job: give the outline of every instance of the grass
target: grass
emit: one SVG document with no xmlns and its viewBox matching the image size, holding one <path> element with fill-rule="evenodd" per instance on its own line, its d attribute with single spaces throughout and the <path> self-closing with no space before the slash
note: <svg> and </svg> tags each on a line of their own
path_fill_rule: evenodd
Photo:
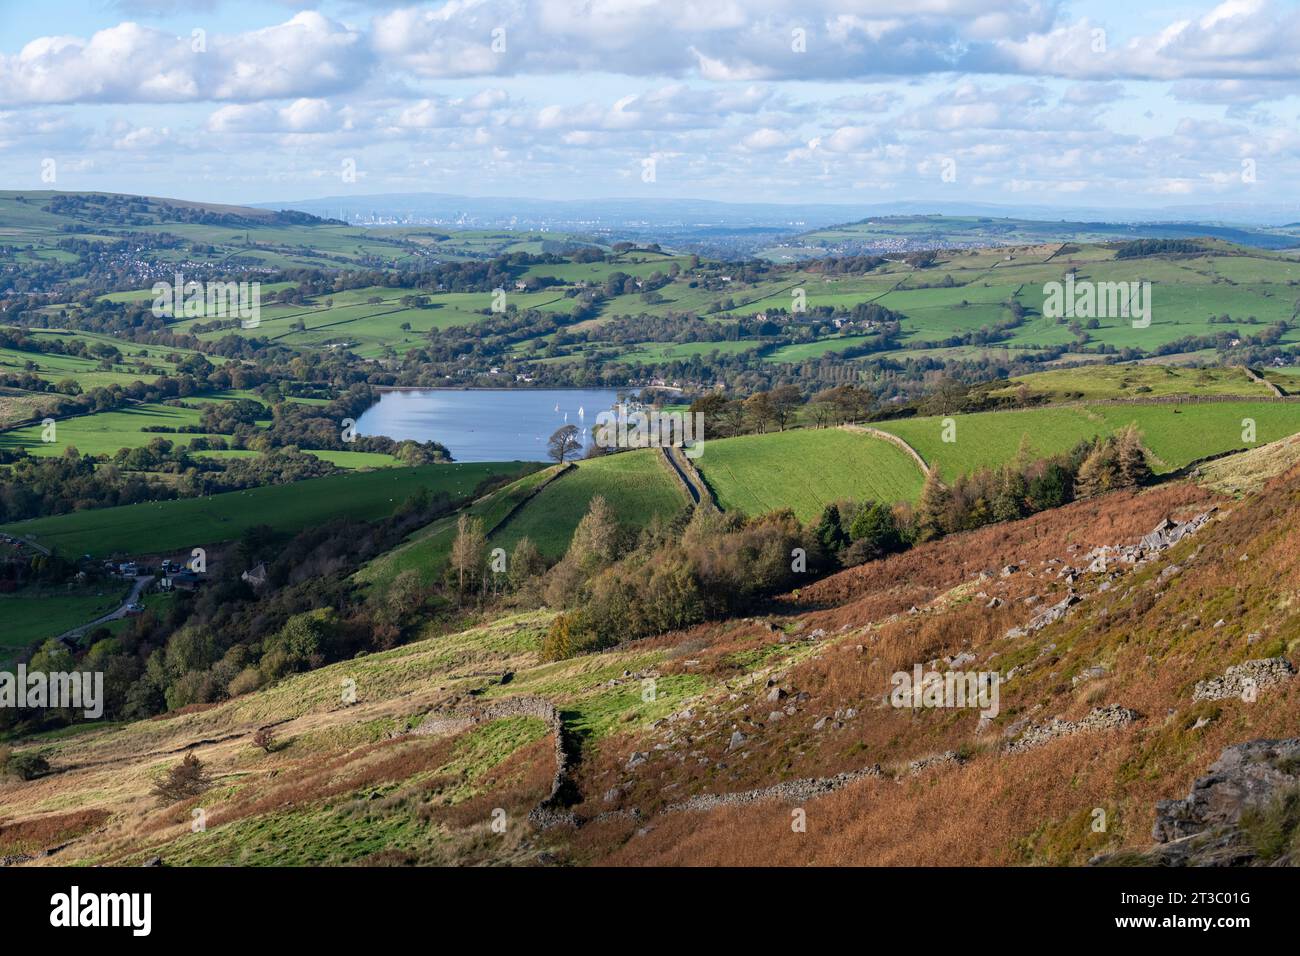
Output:
<svg viewBox="0 0 1300 956">
<path fill-rule="evenodd" d="M 888 441 L 841 429 L 819 429 L 740 437 L 706 442 L 704 452 L 695 462 L 724 510 L 736 510 L 755 515 L 789 506 L 802 521 L 814 520 L 828 503 L 847 498 L 892 502 L 915 500 L 923 481 L 920 469 L 904 451 Z"/>
<path fill-rule="evenodd" d="M 983 467 L 996 467 L 1014 459 L 1023 438 L 1028 438 L 1034 458 L 1066 451 L 1082 440 L 1109 433 L 1133 422 L 1142 432 L 1147 449 L 1160 460 L 1153 463 L 1157 473 L 1173 471 L 1199 459 L 1253 445 L 1243 439 L 1243 419 L 1255 420 L 1257 445 L 1270 442 L 1300 431 L 1300 409 L 1284 403 L 1227 402 L 1191 405 L 1167 405 L 1077 406 L 954 415 L 956 441 L 944 442 L 944 417 L 938 416 L 878 422 L 875 426 L 903 438 L 930 464 L 937 462 L 942 476 L 948 480 Z"/>
<path fill-rule="evenodd" d="M 1054 400 L 1158 397 L 1173 395 L 1255 395 L 1263 398 L 1273 394 L 1265 385 L 1251 380 L 1240 367 L 1195 369 L 1170 366 L 1124 364 L 1096 366 L 1040 372 L 1011 379 L 989 392 L 994 396 L 1016 392 L 1023 386 L 1031 395 L 1043 395 Z"/>
<path fill-rule="evenodd" d="M 1178 406 L 1163 405 L 1094 407 L 1093 412 L 1100 415 L 1112 430 L 1133 423 L 1141 430 L 1149 450 L 1163 461 L 1166 470 L 1178 469 L 1196 460 L 1231 450 L 1252 448 L 1280 439 L 1300 431 L 1300 406 L 1281 403 L 1226 402 L 1213 404 Z M 1246 419 L 1253 420 L 1256 434 L 1254 442 L 1243 438 Z"/>
<path fill-rule="evenodd" d="M 558 557 L 566 550 L 574 530 L 596 495 L 604 495 L 620 522 L 635 527 L 644 527 L 653 517 L 670 518 L 689 503 L 685 490 L 661 460 L 661 453 L 656 449 L 642 449 L 577 463 L 576 467 L 547 486 L 493 536 L 490 543 L 511 550 L 523 536 L 529 537 L 542 553 L 550 557 Z"/>
<path fill-rule="evenodd" d="M 438 520 L 412 534 L 405 542 L 377 558 L 356 574 L 357 580 L 370 585 L 386 586 L 399 574 L 408 570 L 416 572 L 424 584 L 431 584 L 437 579 L 448 558 L 455 535 L 459 517 L 450 516 Z M 525 500 L 539 487 L 554 477 L 559 467 L 543 468 L 491 493 L 470 506 L 468 512 L 482 521 L 485 531 L 490 533 L 512 510 Z"/>
<path fill-rule="evenodd" d="M 159 426 L 176 428 L 200 424 L 201 410 L 160 404 L 141 404 L 117 410 L 96 413 L 55 421 L 55 442 L 42 441 L 42 426 L 38 424 L 16 429 L 0 434 L 0 449 L 11 450 L 24 448 L 34 456 L 60 456 L 67 447 L 75 447 L 81 454 L 112 455 L 120 449 L 142 446 L 154 438 L 162 438 L 179 445 L 188 445 L 198 434 L 144 432 L 144 427 Z"/>
<path fill-rule="evenodd" d="M 16 593 L 0 595 L 0 656 L 25 647 L 35 641 L 53 637 L 114 610 L 129 591 L 128 587 L 110 583 L 97 588 L 72 587 L 28 588 Z"/>
<path fill-rule="evenodd" d="M 523 463 L 459 463 L 358 472 L 211 496 L 90 510 L 7 525 L 4 530 L 69 555 L 151 554 L 235 540 L 248 528 L 264 524 L 289 534 L 340 516 L 371 521 L 389 515 L 422 486 L 433 493 L 445 491 L 455 499 L 469 495 L 484 478 L 519 472 Z"/>
</svg>

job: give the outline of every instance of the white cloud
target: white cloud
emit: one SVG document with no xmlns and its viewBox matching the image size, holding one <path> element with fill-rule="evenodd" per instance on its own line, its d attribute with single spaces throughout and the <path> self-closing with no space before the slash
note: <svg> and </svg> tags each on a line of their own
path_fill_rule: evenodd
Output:
<svg viewBox="0 0 1300 956">
<path fill-rule="evenodd" d="M 231 36 L 178 36 L 129 21 L 97 32 L 87 39 L 70 36 L 43 37 L 29 42 L 15 55 L 0 56 L 0 104 L 19 105 L 84 102 L 153 103 L 211 100 L 248 102 L 271 98 L 317 95 L 353 86 L 365 72 L 369 55 L 361 34 L 310 10 L 278 25 Z"/>
</svg>

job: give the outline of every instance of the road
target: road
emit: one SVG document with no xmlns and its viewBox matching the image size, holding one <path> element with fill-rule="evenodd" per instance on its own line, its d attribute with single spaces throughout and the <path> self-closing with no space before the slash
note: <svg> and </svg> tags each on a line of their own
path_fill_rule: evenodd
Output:
<svg viewBox="0 0 1300 956">
<path fill-rule="evenodd" d="M 108 613 L 87 623 L 67 631 L 58 636 L 58 640 L 74 640 L 91 629 L 105 623 L 125 617 L 128 613 L 128 607 L 138 601 L 146 586 L 154 580 L 153 575 L 141 575 L 136 577 L 130 593 L 120 606 Z"/>
</svg>

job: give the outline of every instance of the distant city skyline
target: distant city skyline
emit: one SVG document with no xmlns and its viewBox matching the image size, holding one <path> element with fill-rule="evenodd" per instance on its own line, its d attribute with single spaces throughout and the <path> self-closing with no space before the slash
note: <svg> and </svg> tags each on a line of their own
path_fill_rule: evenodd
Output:
<svg viewBox="0 0 1300 956">
<path fill-rule="evenodd" d="M 685 0 L 463 0 L 425 4 L 386 0 L 48 0 L 0 9 L 0 172 L 4 189 L 114 190 L 239 204 L 411 192 L 566 199 L 630 198 L 871 205 L 909 199 L 934 203 L 936 211 L 975 202 L 1022 208 L 1294 207 L 1300 200 L 1300 6 L 1280 0 L 1170 3 L 1148 8 L 1115 0 L 1071 4 L 1046 0 L 761 0 L 702 4 Z"/>
</svg>

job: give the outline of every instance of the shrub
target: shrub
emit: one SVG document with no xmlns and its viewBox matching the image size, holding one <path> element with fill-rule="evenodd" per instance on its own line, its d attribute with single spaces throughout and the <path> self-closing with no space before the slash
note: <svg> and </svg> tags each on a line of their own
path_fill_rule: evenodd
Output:
<svg viewBox="0 0 1300 956">
<path fill-rule="evenodd" d="M 152 792 L 163 804 L 171 804 L 197 796 L 211 787 L 211 782 L 205 767 L 194 754 L 190 752 L 179 764 L 175 766 L 156 783 Z"/>
<path fill-rule="evenodd" d="M 0 752 L 0 772 L 7 776 L 15 777 L 24 781 L 32 780 L 49 773 L 50 768 L 47 759 L 36 752 L 26 752 L 15 754 L 6 747 L 4 752 Z"/>
</svg>

